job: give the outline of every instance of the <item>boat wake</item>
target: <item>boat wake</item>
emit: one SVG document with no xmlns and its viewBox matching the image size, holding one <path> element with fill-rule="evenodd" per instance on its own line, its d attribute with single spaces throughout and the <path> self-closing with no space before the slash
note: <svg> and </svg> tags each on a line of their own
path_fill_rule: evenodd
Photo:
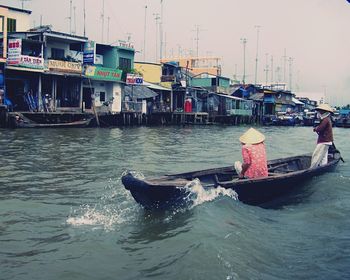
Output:
<svg viewBox="0 0 350 280">
<path fill-rule="evenodd" d="M 194 207 L 203 203 L 212 201 L 221 196 L 227 196 L 235 200 L 238 200 L 238 196 L 236 192 L 234 190 L 230 189 L 226 189 L 221 187 L 205 189 L 202 185 L 199 179 L 194 179 L 194 180 L 187 184 L 186 186 L 190 191 L 189 197 L 185 198 L 192 201 L 192 207 Z"/>
<path fill-rule="evenodd" d="M 82 204 L 79 208 L 72 210 L 66 221 L 67 224 L 76 227 L 87 226 L 91 226 L 95 229 L 101 229 L 108 231 L 116 230 L 120 224 L 128 223 L 133 220 L 137 211 L 137 205 L 131 204 L 130 203 L 131 198 L 129 193 L 123 189 L 115 187 L 115 183 L 110 179 L 108 186 L 106 187 L 106 191 L 96 204 Z M 120 177 L 118 180 L 120 185 Z"/>
</svg>

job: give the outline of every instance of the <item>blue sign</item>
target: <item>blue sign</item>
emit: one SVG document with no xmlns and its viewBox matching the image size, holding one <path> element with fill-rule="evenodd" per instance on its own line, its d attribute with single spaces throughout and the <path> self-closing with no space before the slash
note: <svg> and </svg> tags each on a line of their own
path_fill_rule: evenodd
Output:
<svg viewBox="0 0 350 280">
<path fill-rule="evenodd" d="M 94 64 L 95 60 L 96 49 L 96 45 L 94 41 L 89 41 L 85 43 L 83 55 L 83 64 Z"/>
</svg>

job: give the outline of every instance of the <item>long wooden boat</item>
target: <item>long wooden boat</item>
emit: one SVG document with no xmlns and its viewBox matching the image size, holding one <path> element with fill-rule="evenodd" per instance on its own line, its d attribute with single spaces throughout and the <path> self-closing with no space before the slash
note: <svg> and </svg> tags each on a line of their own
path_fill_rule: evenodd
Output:
<svg viewBox="0 0 350 280">
<path fill-rule="evenodd" d="M 61 120 L 57 116 L 60 114 L 50 114 L 55 117 L 51 119 L 48 113 L 46 117 L 44 113 L 32 113 L 32 115 L 40 115 L 41 117 L 37 118 L 43 122 L 39 122 L 31 119 L 23 113 L 19 112 L 14 112 L 9 115 L 10 121 L 10 127 L 13 128 L 72 128 L 85 127 L 89 126 L 93 118 L 92 116 L 88 117 L 82 116 L 81 118 L 74 120 Z"/>
<path fill-rule="evenodd" d="M 201 184 L 204 189 L 221 187 L 227 189 L 233 189 L 238 195 L 238 199 L 244 203 L 252 205 L 261 205 L 278 198 L 296 188 L 302 186 L 302 183 L 315 176 L 331 171 L 338 163 L 342 159 L 339 150 L 333 149 L 329 154 L 329 159 L 326 165 L 310 169 L 311 154 L 290 157 L 272 160 L 268 161 L 269 176 L 264 178 L 252 179 L 239 179 L 232 166 L 223 167 L 163 176 L 156 178 L 140 178 L 133 172 L 129 172 L 122 177 L 122 182 L 127 190 L 129 190 L 136 201 L 147 209 L 165 209 L 177 206 L 182 206 L 192 202 L 187 199 L 191 194 L 191 190 L 189 186 L 194 179 L 199 179 Z"/>
</svg>

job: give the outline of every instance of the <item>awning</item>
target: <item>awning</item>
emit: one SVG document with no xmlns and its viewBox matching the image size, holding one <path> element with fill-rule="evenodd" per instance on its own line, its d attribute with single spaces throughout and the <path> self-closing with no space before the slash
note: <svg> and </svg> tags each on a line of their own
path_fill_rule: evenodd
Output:
<svg viewBox="0 0 350 280">
<path fill-rule="evenodd" d="M 306 105 L 304 103 L 293 97 L 292 100 L 292 102 L 296 103 L 294 104 L 297 105 Z"/>
<path fill-rule="evenodd" d="M 65 76 L 68 77 L 82 77 L 82 74 L 81 73 L 63 72 L 49 71 L 45 71 L 44 74 L 47 75 Z"/>
<path fill-rule="evenodd" d="M 248 100 L 243 98 L 227 95 L 223 94 L 217 94 L 216 92 L 216 95 L 227 98 L 237 100 Z"/>
<path fill-rule="evenodd" d="M 42 72 L 40 73 L 44 72 L 44 69 L 28 68 L 16 66 L 6 66 L 6 69 L 9 70 L 23 71 L 28 72 Z"/>
<path fill-rule="evenodd" d="M 171 89 L 158 85 L 147 82 L 146 83 L 144 80 L 143 85 L 151 89 L 158 90 L 167 91 L 171 91 Z"/>
<path fill-rule="evenodd" d="M 138 85 L 132 86 L 126 85 L 124 88 L 124 93 L 134 98 L 141 99 L 145 99 L 154 97 L 158 95 L 157 93 L 145 86 Z"/>
</svg>

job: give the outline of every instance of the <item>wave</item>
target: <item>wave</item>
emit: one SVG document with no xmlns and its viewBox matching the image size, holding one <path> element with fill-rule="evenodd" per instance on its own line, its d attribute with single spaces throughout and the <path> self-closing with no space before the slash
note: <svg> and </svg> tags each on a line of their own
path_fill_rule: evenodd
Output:
<svg viewBox="0 0 350 280">
<path fill-rule="evenodd" d="M 202 185 L 199 179 L 195 179 L 189 183 L 185 186 L 190 192 L 187 198 L 186 199 L 191 201 L 192 202 L 192 206 L 190 207 L 194 207 L 203 203 L 212 201 L 221 196 L 227 196 L 235 200 L 238 200 L 238 195 L 234 190 L 230 189 L 226 189 L 220 186 L 219 186 L 215 188 L 211 188 L 205 189 Z"/>
<path fill-rule="evenodd" d="M 135 204 L 130 204 L 131 199 L 129 193 L 123 188 L 118 188 L 113 184 L 110 178 L 109 184 L 106 188 L 106 191 L 96 204 L 86 204 L 80 205 L 80 207 L 71 211 L 66 221 L 67 224 L 75 227 L 86 226 L 94 226 L 93 229 L 103 229 L 106 231 L 116 230 L 118 225 L 131 222 L 140 208 Z M 121 181 L 119 177 L 117 181 Z"/>
</svg>

